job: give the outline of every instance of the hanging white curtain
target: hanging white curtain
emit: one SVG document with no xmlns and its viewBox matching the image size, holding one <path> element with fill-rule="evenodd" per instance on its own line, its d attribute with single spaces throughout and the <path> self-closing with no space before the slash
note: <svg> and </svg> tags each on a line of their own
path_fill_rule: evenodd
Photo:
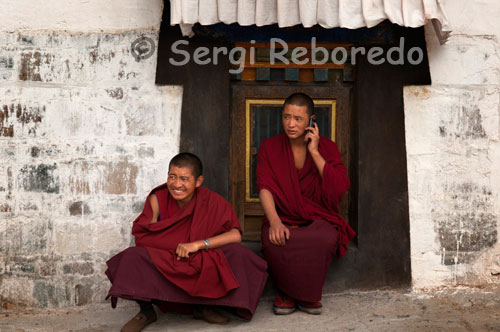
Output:
<svg viewBox="0 0 500 332">
<path fill-rule="evenodd" d="M 372 27 L 387 19 L 396 24 L 407 27 L 420 27 L 432 21 L 442 43 L 447 38 L 450 28 L 441 0 L 170 0 L 172 25 L 180 24 L 184 35 L 192 34 L 192 24 L 199 23 L 205 26 L 221 22 L 227 24 L 237 23 L 243 26 L 253 25 L 262 26 L 276 23 L 281 27 L 287 27 L 301 24 L 305 27 L 311 27 L 317 24 L 325 28 L 331 28 L 340 27 L 354 29 L 365 27 Z"/>
</svg>

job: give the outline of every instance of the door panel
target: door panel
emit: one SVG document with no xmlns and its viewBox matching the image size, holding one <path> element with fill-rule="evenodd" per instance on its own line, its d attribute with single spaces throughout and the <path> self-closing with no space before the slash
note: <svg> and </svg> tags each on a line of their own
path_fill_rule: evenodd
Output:
<svg viewBox="0 0 500 332">
<path fill-rule="evenodd" d="M 259 202 L 256 180 L 257 153 L 261 143 L 265 139 L 282 133 L 281 109 L 285 99 L 246 99 L 245 115 L 246 129 L 245 147 L 246 151 L 245 166 L 246 172 L 245 185 L 246 183 L 245 193 L 246 191 L 245 202 Z M 321 135 L 327 137 L 335 141 L 335 123 L 336 99 L 327 100 L 321 99 L 314 99 L 316 120 Z"/>
<path fill-rule="evenodd" d="M 246 84 L 238 83 L 232 85 L 232 135 L 230 151 L 230 193 L 231 201 L 244 228 L 244 240 L 249 241 L 260 241 L 260 231 L 261 221 L 264 214 L 258 198 L 258 191 L 256 187 L 256 168 L 258 147 L 263 140 L 282 132 L 281 117 L 281 109 L 285 98 L 294 92 L 301 91 L 310 95 L 315 103 L 315 112 L 320 134 L 337 142 L 344 162 L 349 169 L 350 154 L 349 149 L 349 97 L 350 89 L 336 86 L 315 85 L 293 86 L 281 86 Z M 348 207 L 349 199 L 344 199 L 341 204 L 341 214 L 348 219 Z"/>
</svg>

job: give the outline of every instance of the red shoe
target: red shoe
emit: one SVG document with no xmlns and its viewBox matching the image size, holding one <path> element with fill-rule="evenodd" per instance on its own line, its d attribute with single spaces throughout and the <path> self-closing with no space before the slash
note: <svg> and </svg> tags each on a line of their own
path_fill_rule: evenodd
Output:
<svg viewBox="0 0 500 332">
<path fill-rule="evenodd" d="M 310 314 L 317 315 L 321 314 L 322 310 L 322 305 L 320 301 L 313 302 L 301 301 L 297 301 L 299 310 Z"/>
<path fill-rule="evenodd" d="M 296 307 L 294 299 L 283 294 L 278 293 L 273 304 L 273 309 L 275 314 L 280 315 L 285 315 L 293 313 L 296 309 Z"/>
</svg>

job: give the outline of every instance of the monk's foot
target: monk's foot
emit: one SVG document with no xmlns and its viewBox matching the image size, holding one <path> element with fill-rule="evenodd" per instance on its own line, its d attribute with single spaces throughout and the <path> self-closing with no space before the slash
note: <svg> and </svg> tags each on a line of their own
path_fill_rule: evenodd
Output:
<svg viewBox="0 0 500 332">
<path fill-rule="evenodd" d="M 300 310 L 309 314 L 317 315 L 321 314 L 322 310 L 322 305 L 320 301 L 312 302 L 301 301 L 297 301 L 299 310 Z"/>
<path fill-rule="evenodd" d="M 156 321 L 157 319 L 156 313 L 153 310 L 153 313 L 148 317 L 144 314 L 140 312 L 136 315 L 128 322 L 122 327 L 121 332 L 137 332 L 141 331 L 147 326 L 152 323 Z"/>
<path fill-rule="evenodd" d="M 193 315 L 195 319 L 200 319 L 212 324 L 219 324 L 223 325 L 228 323 L 229 322 L 229 318 L 214 310 L 209 307 L 205 306 L 195 306 L 195 307 L 193 311 Z"/>
<path fill-rule="evenodd" d="M 284 294 L 282 294 L 278 293 L 273 304 L 273 310 L 276 315 L 285 315 L 293 313 L 296 309 L 296 307 L 294 299 Z"/>
</svg>

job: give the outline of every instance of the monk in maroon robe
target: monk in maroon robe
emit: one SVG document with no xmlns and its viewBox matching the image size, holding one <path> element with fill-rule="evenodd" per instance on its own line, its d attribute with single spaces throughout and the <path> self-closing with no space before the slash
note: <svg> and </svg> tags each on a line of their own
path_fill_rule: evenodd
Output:
<svg viewBox="0 0 500 332">
<path fill-rule="evenodd" d="M 156 320 L 157 316 L 152 304 L 156 304 L 163 311 L 172 310 L 185 313 L 192 312 L 195 318 L 203 319 L 211 323 L 225 324 L 229 319 L 214 308 L 225 308 L 248 320 L 252 318 L 267 279 L 267 263 L 248 249 L 240 245 L 241 239 L 241 228 L 231 205 L 219 195 L 202 186 L 203 178 L 201 161 L 194 154 L 182 153 L 171 159 L 167 183 L 154 189 L 149 195 L 142 212 L 133 223 L 132 233 L 135 237 L 135 247 L 129 248 L 109 259 L 106 273 L 112 284 L 107 298 L 111 297 L 114 308 L 118 297 L 137 301 L 141 311 L 135 316 L 121 329 L 125 332 L 137 332 Z"/>
<path fill-rule="evenodd" d="M 258 151 L 257 180 L 260 200 L 265 212 L 262 228 L 262 250 L 267 261 L 278 291 L 273 307 L 276 314 L 289 314 L 295 311 L 296 307 L 310 314 L 321 314 L 321 296 L 329 265 L 335 254 L 341 257 L 345 255 L 348 243 L 356 234 L 339 214 L 339 202 L 350 185 L 346 169 L 343 164 L 336 144 L 330 140 L 320 136 L 317 124 L 312 122 L 314 106 L 312 99 L 304 94 L 297 92 L 286 99 L 282 112 L 283 133 L 263 141 Z"/>
</svg>

